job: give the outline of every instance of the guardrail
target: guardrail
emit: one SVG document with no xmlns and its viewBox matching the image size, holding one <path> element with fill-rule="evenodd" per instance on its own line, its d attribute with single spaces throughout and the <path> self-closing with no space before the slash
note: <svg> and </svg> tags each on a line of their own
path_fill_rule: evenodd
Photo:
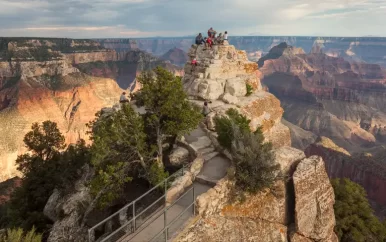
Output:
<svg viewBox="0 0 386 242">
<path fill-rule="evenodd" d="M 166 207 L 166 196 L 168 189 L 168 187 L 172 181 L 172 179 L 184 174 L 184 167 L 179 170 L 151 189 L 139 197 L 108 217 L 92 227 L 88 231 L 89 242 L 99 241 L 101 242 L 116 241 L 122 237 L 135 233 L 140 227 L 150 219 L 153 214 L 162 210 L 162 207 Z M 163 194 L 149 205 L 141 206 L 141 200 L 144 200 L 147 196 L 156 197 L 160 190 L 163 190 Z"/>
<path fill-rule="evenodd" d="M 191 207 L 193 211 L 192 214 L 194 217 L 195 211 L 195 193 L 194 186 L 193 186 L 187 191 L 178 199 L 170 206 L 164 209 L 163 213 L 164 217 L 164 228 L 149 241 L 152 242 L 160 242 L 164 241 L 166 242 L 170 239 L 169 236 L 169 229 L 171 229 L 174 223 L 176 223 Z M 191 190 L 192 192 L 192 202 L 180 213 L 169 223 L 167 223 L 167 211 L 172 207 L 181 199 L 190 192 Z M 181 222 L 180 225 L 182 225 Z M 172 231 L 175 232 L 177 231 Z"/>
</svg>

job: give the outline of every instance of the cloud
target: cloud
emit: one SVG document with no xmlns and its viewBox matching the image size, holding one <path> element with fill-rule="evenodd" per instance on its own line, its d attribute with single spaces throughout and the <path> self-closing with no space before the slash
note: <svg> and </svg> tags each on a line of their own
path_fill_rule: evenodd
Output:
<svg viewBox="0 0 386 242">
<path fill-rule="evenodd" d="M 86 38 L 126 37 L 171 36 L 193 35 L 199 32 L 205 32 L 210 26 L 219 31 L 227 30 L 233 35 L 247 35 L 251 33 L 260 33 L 264 35 L 311 35 L 316 32 L 328 36 L 339 36 L 386 35 L 386 29 L 382 26 L 386 19 L 386 0 L 280 0 L 271 1 L 261 0 L 118 0 L 0 0 L 0 36 L 38 36 Z"/>
</svg>

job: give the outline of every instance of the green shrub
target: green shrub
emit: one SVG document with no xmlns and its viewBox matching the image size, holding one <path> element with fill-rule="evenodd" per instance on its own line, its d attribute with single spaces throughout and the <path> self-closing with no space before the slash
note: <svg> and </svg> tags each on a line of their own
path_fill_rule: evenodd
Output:
<svg viewBox="0 0 386 242">
<path fill-rule="evenodd" d="M 240 114 L 234 109 L 229 109 L 226 113 L 227 116 L 215 117 L 215 121 L 216 131 L 218 135 L 218 140 L 221 145 L 231 151 L 233 158 L 234 168 L 230 177 L 235 180 L 236 184 L 240 191 L 245 191 L 255 193 L 272 185 L 276 179 L 278 173 L 279 165 L 274 163 L 274 159 L 272 149 L 272 143 L 264 143 L 264 137 L 260 126 L 255 132 L 251 132 L 250 125 L 250 121 L 244 116 Z"/>
<path fill-rule="evenodd" d="M 334 206 L 336 222 L 335 231 L 339 238 L 339 241 L 348 242 L 386 241 L 386 225 L 381 222 L 375 215 L 368 201 L 366 191 L 360 185 L 345 178 L 346 179 L 336 179 L 332 180 L 336 201 Z"/>
<path fill-rule="evenodd" d="M 247 91 L 246 96 L 250 96 L 253 92 L 254 91 L 252 86 L 250 84 L 246 84 L 246 87 Z"/>
<path fill-rule="evenodd" d="M 8 229 L 5 234 L 6 235 L 0 235 L 0 242 L 41 242 L 42 240 L 42 236 L 41 234 L 37 234 L 34 227 L 29 231 L 30 232 L 24 233 L 23 229 L 19 228 L 12 229 Z"/>
<path fill-rule="evenodd" d="M 272 151 L 272 144 L 264 142 L 264 137 L 260 127 L 254 133 L 243 130 L 236 126 L 233 126 L 234 139 L 232 143 L 231 151 L 235 168 L 234 177 L 236 183 L 236 187 L 240 188 L 240 190 L 255 193 L 260 191 L 265 188 L 269 188 L 275 182 L 280 166 L 274 162 L 274 155 Z"/>
<path fill-rule="evenodd" d="M 231 149 L 231 145 L 233 140 L 234 140 L 233 128 L 232 128 L 235 124 L 240 130 L 245 131 L 251 132 L 250 125 L 249 127 L 250 121 L 246 117 L 238 113 L 239 112 L 235 109 L 231 108 L 226 111 L 227 116 L 215 117 L 214 119 L 215 125 L 215 129 L 218 135 L 218 140 L 221 145 L 229 150 Z"/>
</svg>

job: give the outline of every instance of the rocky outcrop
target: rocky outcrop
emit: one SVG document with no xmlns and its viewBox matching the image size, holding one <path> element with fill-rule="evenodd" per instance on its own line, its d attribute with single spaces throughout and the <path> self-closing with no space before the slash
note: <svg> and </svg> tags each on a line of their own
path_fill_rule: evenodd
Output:
<svg viewBox="0 0 386 242">
<path fill-rule="evenodd" d="M 299 163 L 293 176 L 295 195 L 295 221 L 297 233 L 303 235 L 303 236 L 317 241 L 329 239 L 334 232 L 335 221 L 334 216 L 334 210 L 333 206 L 335 202 L 334 192 L 324 167 L 324 163 L 321 157 L 316 156 L 312 156 Z"/>
<path fill-rule="evenodd" d="M 384 209 L 378 209 L 386 207 L 386 196 L 382 191 L 386 189 L 386 167 L 384 162 L 385 158 L 385 149 L 375 152 L 376 154 L 368 156 L 360 155 L 352 156 L 344 149 L 338 146 L 331 140 L 325 137 L 320 137 L 315 143 L 310 145 L 305 151 L 306 155 L 309 156 L 317 155 L 323 157 L 328 175 L 331 179 L 336 178 L 348 178 L 353 181 L 358 183 L 364 187 L 368 195 L 368 197 L 373 203 L 376 213 L 381 217 L 386 216 Z"/>
<path fill-rule="evenodd" d="M 178 48 L 175 48 L 171 49 L 163 55 L 162 54 L 161 59 L 168 61 L 173 64 L 179 66 L 184 66 L 188 59 L 187 53 Z"/>
<path fill-rule="evenodd" d="M 234 108 L 251 120 L 250 126 L 253 131 L 259 126 L 262 126 L 265 137 L 277 147 L 290 144 L 290 136 L 288 128 L 281 124 L 281 118 L 284 110 L 280 107 L 280 101 L 268 92 L 263 91 L 259 78 L 260 74 L 255 63 L 248 61 L 246 52 L 238 50 L 233 46 L 226 43 L 223 45 L 215 45 L 213 49 L 207 50 L 202 46 L 193 45 L 188 54 L 191 59 L 196 58 L 198 65 L 193 67 L 189 61 L 185 66 L 183 82 L 184 88 L 192 100 L 192 101 L 202 106 L 203 100 L 211 100 L 210 108 L 214 111 L 207 117 L 208 128 L 214 130 L 214 125 L 213 118 L 219 115 L 224 115 L 227 109 Z M 247 84 L 254 88 L 251 94 L 247 96 Z"/>
<path fill-rule="evenodd" d="M 82 171 L 83 177 L 76 182 L 74 190 L 69 194 L 63 196 L 60 191 L 54 190 L 53 194 L 50 197 L 44 209 L 44 214 L 54 222 L 47 240 L 49 242 L 56 242 L 79 241 L 79 242 L 88 241 L 88 237 L 87 228 L 80 226 L 84 214 L 89 204 L 91 203 L 92 199 L 89 189 L 87 186 L 87 182 L 89 182 L 93 172 L 88 166 L 85 166 Z"/>
<path fill-rule="evenodd" d="M 283 43 L 273 48 L 266 56 L 259 60 L 259 65 L 264 77 L 263 82 L 274 95 L 279 98 L 285 111 L 284 118 L 293 124 L 298 126 L 319 136 L 325 136 L 330 138 L 350 152 L 364 151 L 370 147 L 377 146 L 385 142 L 384 134 L 386 134 L 384 125 L 386 118 L 386 70 L 375 64 L 370 64 L 346 61 L 342 58 L 333 57 L 322 53 L 315 53 L 307 54 L 296 48 Z M 292 129 L 295 136 L 303 134 Z M 293 139 L 303 139 L 307 140 L 308 138 L 299 136 Z"/>
<path fill-rule="evenodd" d="M 334 194 L 321 158 L 317 157 L 306 158 L 302 151 L 289 147 L 281 147 L 275 151 L 275 160 L 280 166 L 280 174 L 290 178 L 285 180 L 279 179 L 271 189 L 264 190 L 254 195 L 246 194 L 244 201 L 234 201 L 232 198 L 234 183 L 226 178 L 218 182 L 216 186 L 198 197 L 196 202 L 198 217 L 195 223 L 189 226 L 177 237 L 176 241 L 220 241 L 218 237 L 221 233 L 221 241 L 239 241 L 243 239 L 247 241 L 298 241 L 309 241 L 313 242 L 320 241 L 338 241 L 333 231 L 335 220 L 333 208 L 334 200 Z"/>
</svg>

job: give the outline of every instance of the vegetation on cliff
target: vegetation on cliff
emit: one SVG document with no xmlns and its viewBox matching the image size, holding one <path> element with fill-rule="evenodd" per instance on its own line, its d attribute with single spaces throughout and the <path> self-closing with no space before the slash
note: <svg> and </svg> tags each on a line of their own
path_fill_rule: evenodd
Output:
<svg viewBox="0 0 386 242">
<path fill-rule="evenodd" d="M 163 161 L 163 150 L 162 145 L 168 137 L 172 137 L 174 139 L 196 128 L 202 118 L 199 108 L 193 105 L 187 100 L 187 96 L 183 89 L 181 78 L 174 76 L 171 72 L 159 67 L 152 72 L 144 73 L 138 80 L 141 84 L 142 88 L 136 96 L 138 106 L 144 106 L 148 113 L 144 117 L 148 126 L 153 130 L 155 135 L 159 162 Z"/>
<path fill-rule="evenodd" d="M 90 189 L 93 200 L 88 204 L 83 204 L 82 215 L 79 222 L 80 227 L 84 227 L 89 214 L 97 208 L 107 207 L 120 196 L 130 182 L 136 180 L 145 180 L 150 184 L 156 185 L 168 175 L 165 164 L 168 160 L 163 158 L 165 147 L 172 147 L 177 137 L 185 134 L 196 127 L 202 117 L 198 109 L 188 101 L 182 87 L 181 80 L 162 68 L 156 68 L 152 74 L 146 73 L 141 78 L 143 89 L 136 95 L 137 101 L 146 108 L 147 113 L 140 115 L 128 104 L 122 105 L 121 110 L 108 112 L 101 111 L 96 114 L 96 119 L 89 123 L 92 145 L 87 147 L 82 139 L 75 145 L 65 146 L 64 137 L 54 122 L 46 121 L 41 124 L 33 123 L 31 131 L 26 134 L 24 142 L 30 153 L 20 155 L 17 160 L 18 170 L 24 174 L 21 187 L 13 192 L 11 199 L 1 211 L 0 227 L 13 228 L 21 228 L 28 231 L 35 226 L 37 232 L 47 234 L 52 223 L 43 212 L 47 202 L 54 190 L 59 189 L 61 198 L 73 192 L 75 183 L 82 175 L 80 171 L 86 165 L 91 166 L 93 171 L 89 184 Z"/>
<path fill-rule="evenodd" d="M 26 232 L 23 229 L 20 228 L 16 229 L 7 229 L 2 235 L 0 230 L 0 242 L 41 242 L 42 240 L 42 235 L 37 233 L 36 232 L 34 227 L 30 231 Z"/>
<path fill-rule="evenodd" d="M 366 191 L 360 185 L 345 178 L 346 179 L 336 179 L 332 180 L 336 201 L 334 206 L 336 221 L 335 231 L 338 236 L 340 241 L 345 242 L 350 242 L 354 241 L 357 242 L 370 241 L 368 242 L 382 241 L 386 241 L 386 221 L 382 224 L 375 215 L 367 199 Z"/>
<path fill-rule="evenodd" d="M 59 188 L 64 193 L 70 191 L 74 183 L 81 175 L 77 172 L 84 164 L 90 160 L 89 151 L 82 139 L 75 145 L 65 146 L 64 137 L 60 132 L 56 123 L 50 121 L 46 121 L 39 125 L 36 123 L 32 125 L 32 130 L 25 135 L 24 142 L 30 152 L 19 156 L 17 159 L 18 170 L 22 172 L 24 176 L 22 180 L 21 187 L 16 189 L 13 193 L 10 201 L 6 206 L 6 212 L 0 222 L 2 227 L 20 227 L 26 230 L 31 230 L 35 225 L 37 232 L 45 232 L 49 227 L 50 222 L 43 213 L 43 211 L 48 199 L 55 188 Z"/>
<path fill-rule="evenodd" d="M 254 132 L 251 132 L 250 125 L 249 127 L 250 121 L 246 117 L 240 114 L 234 109 L 229 109 L 226 113 L 227 116 L 216 117 L 214 120 L 219 143 L 231 151 L 233 158 L 233 162 L 235 169 L 233 179 L 234 177 L 236 186 L 240 188 L 240 190 L 255 193 L 272 185 L 276 179 L 279 168 L 279 165 L 274 163 L 274 158 L 272 150 L 272 144 L 268 142 L 264 142 L 264 136 L 260 127 Z"/>
</svg>

